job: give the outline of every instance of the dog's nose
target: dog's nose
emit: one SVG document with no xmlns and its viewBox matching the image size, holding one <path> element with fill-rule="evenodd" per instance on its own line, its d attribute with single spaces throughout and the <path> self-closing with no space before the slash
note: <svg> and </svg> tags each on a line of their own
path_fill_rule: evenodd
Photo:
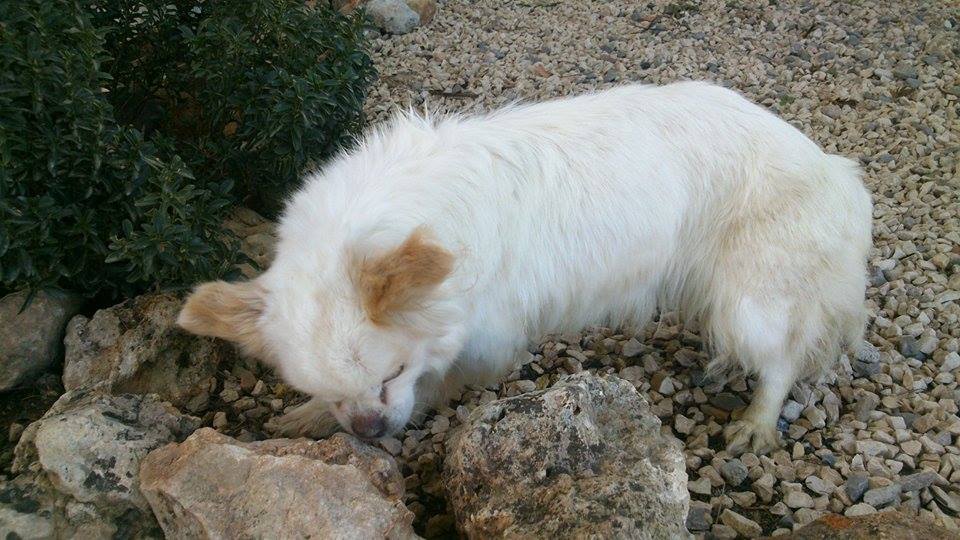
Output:
<svg viewBox="0 0 960 540">
<path fill-rule="evenodd" d="M 372 413 L 363 413 L 355 415 L 351 417 L 351 429 L 356 436 L 367 439 L 374 439 L 382 437 L 386 433 L 387 427 L 386 421 L 382 415 L 373 411 Z"/>
</svg>

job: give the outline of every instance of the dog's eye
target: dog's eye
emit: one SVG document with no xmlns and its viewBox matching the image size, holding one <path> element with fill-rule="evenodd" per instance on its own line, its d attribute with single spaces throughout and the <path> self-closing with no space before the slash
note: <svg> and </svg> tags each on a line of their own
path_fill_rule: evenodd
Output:
<svg viewBox="0 0 960 540">
<path fill-rule="evenodd" d="M 385 384 L 391 381 L 399 376 L 403 371 L 405 367 L 404 365 L 400 365 L 396 372 L 391 375 L 391 376 L 387 378 L 382 381 L 382 384 Z"/>
</svg>

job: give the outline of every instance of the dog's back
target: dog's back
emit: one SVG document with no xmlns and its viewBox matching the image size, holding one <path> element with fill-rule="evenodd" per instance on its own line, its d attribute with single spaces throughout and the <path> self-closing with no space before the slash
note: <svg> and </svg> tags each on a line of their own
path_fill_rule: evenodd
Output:
<svg viewBox="0 0 960 540">
<path fill-rule="evenodd" d="M 457 204 L 444 215 L 462 217 L 455 223 L 438 222 L 436 229 L 467 249 L 459 293 L 469 299 L 464 365 L 501 372 L 511 351 L 544 333 L 579 329 L 589 324 L 643 321 L 659 308 L 678 309 L 683 316 L 699 318 L 718 360 L 735 361 L 763 381 L 753 413 L 729 434 L 734 449 L 771 447 L 776 439 L 775 424 L 783 398 L 796 378 L 816 372 L 836 359 L 842 345 L 857 346 L 864 328 L 865 261 L 871 240 L 871 203 L 854 162 L 826 154 L 797 129 L 731 91 L 697 82 L 659 87 L 634 87 L 503 111 L 482 118 L 441 120 L 435 130 L 458 167 L 435 181 L 452 184 Z"/>
<path fill-rule="evenodd" d="M 870 244 L 870 200 L 853 162 L 826 154 L 795 128 L 731 91 L 702 83 L 683 83 L 661 87 L 636 86 L 497 112 L 486 117 L 440 120 L 434 131 L 456 166 L 437 181 L 454 194 L 445 215 L 465 217 L 472 234 L 468 240 L 458 238 L 459 221 L 442 230 L 474 251 L 466 284 L 476 299 L 477 356 L 484 357 L 503 347 L 502 337 L 524 329 L 524 340 L 549 331 L 577 329 L 609 319 L 615 323 L 648 318 L 657 307 L 680 308 L 686 315 L 709 317 L 718 310 L 729 315 L 736 310 L 730 303 L 761 276 L 751 275 L 752 266 L 775 276 L 780 287 L 853 305 L 861 320 L 865 256 Z M 493 350 L 482 350 L 488 338 Z"/>
</svg>

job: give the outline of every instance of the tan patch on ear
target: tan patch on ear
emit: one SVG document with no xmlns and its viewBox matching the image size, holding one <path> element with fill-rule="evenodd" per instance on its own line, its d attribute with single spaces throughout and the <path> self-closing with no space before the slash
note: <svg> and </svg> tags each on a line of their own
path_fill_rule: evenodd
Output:
<svg viewBox="0 0 960 540">
<path fill-rule="evenodd" d="M 441 247 L 428 241 L 422 229 L 417 229 L 396 249 L 380 257 L 362 260 L 358 265 L 356 276 L 356 284 L 362 298 L 363 306 L 369 317 L 376 324 L 386 324 L 392 315 L 414 308 L 421 299 L 444 280 L 452 272 L 454 259 L 453 255 Z"/>
<path fill-rule="evenodd" d="M 255 282 L 229 283 L 220 281 L 201 284 L 187 299 L 178 317 L 177 324 L 185 330 L 198 335 L 216 337 L 238 343 L 248 353 L 258 355 L 263 351 L 262 342 L 256 324 L 263 310 L 264 294 L 262 287 Z"/>
</svg>

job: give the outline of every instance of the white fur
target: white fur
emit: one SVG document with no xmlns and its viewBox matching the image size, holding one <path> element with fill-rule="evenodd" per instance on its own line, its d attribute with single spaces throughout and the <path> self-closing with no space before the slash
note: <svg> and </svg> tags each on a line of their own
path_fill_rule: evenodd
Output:
<svg viewBox="0 0 960 540">
<path fill-rule="evenodd" d="M 538 104 L 513 106 L 484 116 L 424 118 L 408 112 L 372 132 L 355 148 L 308 177 L 283 214 L 275 263 L 259 280 L 268 293 L 259 327 L 278 367 L 292 385 L 317 397 L 313 405 L 340 402 L 331 409 L 344 426 L 356 411 L 375 409 L 389 415 L 391 431 L 403 427 L 418 403 L 468 382 L 488 381 L 510 369 L 519 351 L 545 333 L 581 330 L 586 325 L 637 323 L 650 319 L 658 308 L 678 309 L 683 316 L 698 319 L 718 358 L 731 358 L 759 378 L 761 386 L 743 420 L 727 428 L 731 450 L 767 450 L 778 441 L 775 426 L 782 400 L 797 377 L 816 372 L 839 355 L 840 346 L 859 343 L 864 323 L 865 261 L 871 240 L 871 203 L 854 162 L 827 154 L 795 128 L 732 91 L 703 83 L 678 83 L 660 87 L 632 86 Z M 376 327 L 366 318 L 349 277 L 349 253 L 378 253 L 395 247 L 420 225 L 457 258 L 454 272 L 407 320 L 403 329 Z M 379 402 L 380 383 L 402 364 L 405 372 L 389 383 L 387 404 Z"/>
</svg>

